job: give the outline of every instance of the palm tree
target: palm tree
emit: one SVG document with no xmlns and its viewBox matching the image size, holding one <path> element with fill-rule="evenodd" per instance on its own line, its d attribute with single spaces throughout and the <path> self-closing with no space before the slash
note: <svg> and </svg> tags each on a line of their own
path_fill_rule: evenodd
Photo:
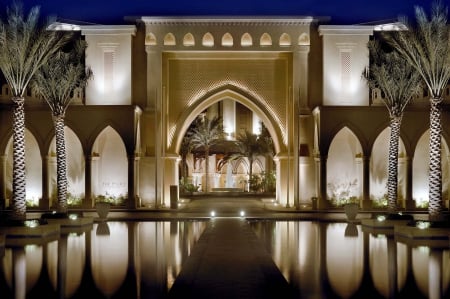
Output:
<svg viewBox="0 0 450 299">
<path fill-rule="evenodd" d="M 57 167 L 57 211 L 60 213 L 67 213 L 67 180 L 66 155 L 64 129 L 64 122 L 66 110 L 70 103 L 74 92 L 76 88 L 84 88 L 91 77 L 92 73 L 90 69 L 84 67 L 84 55 L 87 45 L 85 41 L 79 40 L 75 40 L 69 52 L 59 51 L 44 65 L 37 71 L 32 82 L 32 87 L 35 93 L 47 102 L 52 112 L 52 117 L 55 129 L 56 143 Z"/>
<path fill-rule="evenodd" d="M 197 122 L 196 126 L 193 128 L 191 138 L 191 143 L 194 149 L 203 149 L 205 156 L 205 172 L 206 180 L 204 192 L 208 192 L 209 182 L 208 184 L 209 164 L 209 155 L 211 147 L 216 144 L 223 140 L 223 136 L 224 132 L 221 118 L 216 116 L 211 119 L 211 120 L 205 117 Z"/>
<path fill-rule="evenodd" d="M 269 142 L 264 138 L 266 136 L 255 134 L 247 130 L 244 131 L 244 132 L 238 135 L 236 143 L 239 152 L 232 155 L 232 159 L 236 160 L 243 157 L 247 158 L 249 165 L 249 179 L 251 180 L 253 176 L 253 163 L 257 157 L 262 155 L 266 155 L 272 152 Z"/>
<path fill-rule="evenodd" d="M 193 146 L 191 140 L 194 128 L 196 127 L 199 122 L 199 118 L 196 118 L 194 122 L 192 122 L 185 134 L 182 140 L 181 147 L 180 145 L 181 166 L 181 176 L 183 180 L 186 180 L 188 175 L 187 157 L 189 153 L 191 153 Z"/>
<path fill-rule="evenodd" d="M 7 8 L 6 21 L 0 20 L 0 67 L 12 91 L 13 113 L 13 183 L 12 206 L 12 217 L 16 219 L 25 219 L 26 215 L 26 193 L 25 170 L 25 135 L 24 94 L 33 76 L 38 69 L 49 60 L 49 58 L 69 40 L 69 34 L 57 31 L 50 31 L 46 30 L 47 26 L 50 22 L 40 23 L 39 19 L 39 7 L 33 7 L 27 16 L 24 16 L 22 4 L 14 3 L 12 6 Z"/>
<path fill-rule="evenodd" d="M 388 165 L 388 181 L 387 185 L 388 191 L 388 211 L 393 213 L 398 209 L 397 202 L 398 180 L 398 152 L 401 122 L 405 108 L 410 102 L 415 95 L 422 91 L 421 78 L 415 69 L 410 65 L 396 52 L 391 49 L 383 49 L 379 41 L 375 40 L 371 40 L 368 44 L 371 64 L 369 69 L 363 72 L 368 84 L 371 89 L 379 88 L 385 96 L 381 98 L 389 113 L 390 130 Z"/>
<path fill-rule="evenodd" d="M 395 34 L 386 35 L 388 41 L 400 54 L 408 63 L 414 67 L 421 76 L 430 94 L 430 135 L 429 190 L 429 205 L 428 210 L 430 220 L 436 220 L 441 218 L 443 213 L 442 190 L 441 145 L 441 134 L 442 130 L 441 117 L 441 104 L 443 100 L 443 92 L 447 85 L 450 77 L 450 28 L 447 24 L 447 17 L 448 11 L 439 1 L 433 3 L 431 13 L 431 19 L 428 18 L 423 8 L 419 7 L 415 7 L 416 26 L 413 26 L 404 21 L 409 30 L 400 31 Z"/>
</svg>

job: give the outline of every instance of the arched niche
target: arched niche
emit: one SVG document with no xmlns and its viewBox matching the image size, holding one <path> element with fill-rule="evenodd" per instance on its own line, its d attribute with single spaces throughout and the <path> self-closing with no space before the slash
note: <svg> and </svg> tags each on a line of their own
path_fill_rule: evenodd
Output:
<svg viewBox="0 0 450 299">
<path fill-rule="evenodd" d="M 187 47 L 191 46 L 195 46 L 195 39 L 192 33 L 187 33 L 183 38 L 183 46 L 187 46 Z"/>
<path fill-rule="evenodd" d="M 282 46 L 291 46 L 291 44 L 292 44 L 290 35 L 286 33 L 284 33 L 280 36 L 279 41 L 279 45 Z"/>
<path fill-rule="evenodd" d="M 307 33 L 303 33 L 299 36 L 298 41 L 298 45 L 303 46 L 309 46 L 310 44 L 310 38 L 308 34 Z"/>
<path fill-rule="evenodd" d="M 352 197 L 360 198 L 362 193 L 362 165 L 361 161 L 362 149 L 361 145 L 355 134 L 347 127 L 343 127 L 334 137 L 329 148 L 327 164 L 327 192 L 329 199 L 333 201 L 333 204 L 342 205 L 344 202 Z"/>
<path fill-rule="evenodd" d="M 260 38 L 260 46 L 271 46 L 272 44 L 272 40 L 271 36 L 267 33 L 263 33 Z"/>
<path fill-rule="evenodd" d="M 156 36 L 152 33 L 148 33 L 147 35 L 146 33 L 145 41 L 145 45 L 152 46 L 153 46 L 157 45 L 157 41 Z"/>
<path fill-rule="evenodd" d="M 415 149 L 413 161 L 413 198 L 415 201 L 417 207 L 425 207 L 428 205 L 429 197 L 429 141 L 430 135 L 428 129 L 420 138 Z M 441 142 L 441 156 L 442 178 L 443 201 L 448 195 L 449 182 L 450 177 L 449 172 L 449 166 L 450 160 L 448 147 L 445 142 Z"/>
<path fill-rule="evenodd" d="M 64 129 L 65 138 L 66 158 L 67 180 L 68 185 L 67 192 L 68 205 L 80 205 L 81 201 L 84 197 L 85 185 L 85 160 L 82 146 L 80 141 L 76 134 L 67 126 Z M 56 189 L 57 185 L 56 138 L 53 138 L 49 150 L 49 161 L 48 159 L 49 166 L 50 190 L 49 194 L 51 203 L 56 201 L 57 193 Z"/>
<path fill-rule="evenodd" d="M 248 47 L 253 45 L 253 43 L 252 36 L 248 33 L 244 33 L 241 38 L 241 46 L 244 47 Z"/>
<path fill-rule="evenodd" d="M 387 198 L 388 163 L 389 151 L 390 129 L 388 126 L 378 135 L 373 145 L 370 164 L 370 195 L 372 200 L 376 203 L 381 205 Z M 405 156 L 406 150 L 403 142 L 400 138 L 398 152 L 399 156 L 398 165 L 398 198 L 404 198 L 406 183 L 405 185 L 406 173 Z"/>
<path fill-rule="evenodd" d="M 92 176 L 93 180 L 92 187 L 92 191 L 95 197 L 104 196 L 109 201 L 111 201 L 116 204 L 123 204 L 127 198 L 128 192 L 128 162 L 126 149 L 123 141 L 120 136 L 112 127 L 108 126 L 97 137 L 92 150 Z"/>
<path fill-rule="evenodd" d="M 212 34 L 208 32 L 206 33 L 205 33 L 202 39 L 202 45 L 206 47 L 213 47 L 214 45 L 214 38 Z"/>
<path fill-rule="evenodd" d="M 227 32 L 228 33 L 226 33 L 222 36 L 222 40 L 221 42 L 222 46 L 228 47 L 232 47 L 233 45 L 233 38 L 231 34 Z"/>
<path fill-rule="evenodd" d="M 25 129 L 25 161 L 26 183 L 26 194 L 27 206 L 32 206 L 37 207 L 42 196 L 42 159 L 38 144 L 32 133 L 27 129 Z M 13 141 L 11 136 L 6 149 L 6 180 L 5 178 L 6 186 L 6 206 L 11 205 L 12 193 L 13 167 Z"/>
<path fill-rule="evenodd" d="M 176 41 L 175 37 L 173 33 L 167 33 L 164 37 L 164 46 L 174 46 L 176 45 Z"/>
</svg>

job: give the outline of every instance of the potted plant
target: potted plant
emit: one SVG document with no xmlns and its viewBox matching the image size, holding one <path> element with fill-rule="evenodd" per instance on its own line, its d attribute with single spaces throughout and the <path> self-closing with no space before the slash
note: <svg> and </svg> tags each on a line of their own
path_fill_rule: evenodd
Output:
<svg viewBox="0 0 450 299">
<path fill-rule="evenodd" d="M 351 220 L 355 220 L 359 210 L 359 202 L 357 198 L 353 196 L 346 200 L 346 202 L 344 205 L 344 209 L 347 219 L 348 220 L 353 221 Z"/>
<path fill-rule="evenodd" d="M 110 210 L 111 204 L 109 201 L 107 201 L 105 196 L 104 195 L 100 195 L 96 197 L 95 209 L 100 219 L 106 219 L 108 215 Z"/>
</svg>

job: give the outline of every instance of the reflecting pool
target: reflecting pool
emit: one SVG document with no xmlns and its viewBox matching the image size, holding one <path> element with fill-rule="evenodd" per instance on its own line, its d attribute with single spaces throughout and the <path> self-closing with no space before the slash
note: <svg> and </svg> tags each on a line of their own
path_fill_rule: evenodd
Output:
<svg viewBox="0 0 450 299">
<path fill-rule="evenodd" d="M 164 298 L 186 259 L 206 226 L 206 222 L 199 221 L 129 222 L 108 222 L 96 223 L 85 232 L 64 234 L 59 240 L 42 245 L 28 245 L 24 247 L 6 248 L 4 256 L 0 258 L 1 263 L 0 278 L 0 298 L 97 298 Z"/>
<path fill-rule="evenodd" d="M 133 222 L 110 221 L 97 223 L 81 232 L 63 234 L 58 240 L 39 245 L 27 245 L 23 247 L 6 248 L 0 259 L 0 298 L 128 298 L 165 298 L 179 273 L 183 264 L 187 260 L 209 221 L 149 221 Z M 450 298 L 450 248 L 415 247 L 398 241 L 391 235 L 374 235 L 363 231 L 360 225 L 341 223 L 306 221 L 248 221 L 259 238 L 288 282 L 296 291 L 299 298 Z"/>
<path fill-rule="evenodd" d="M 259 221 L 251 223 L 256 233 L 263 241 L 278 267 L 288 281 L 295 288 L 299 298 L 436 298 L 450 298 L 450 253 L 448 245 L 444 248 L 414 247 L 396 241 L 393 235 L 379 235 L 363 232 L 360 225 L 345 223 L 311 222 L 307 221 Z"/>
</svg>

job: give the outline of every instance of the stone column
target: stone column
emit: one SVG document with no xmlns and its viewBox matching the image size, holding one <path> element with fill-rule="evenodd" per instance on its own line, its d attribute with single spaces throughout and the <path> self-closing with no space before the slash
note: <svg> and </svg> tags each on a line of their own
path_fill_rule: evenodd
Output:
<svg viewBox="0 0 450 299">
<path fill-rule="evenodd" d="M 274 159 L 276 163 L 277 173 L 277 179 L 276 198 L 277 202 L 285 207 L 289 207 L 293 206 L 293 199 L 292 176 L 293 176 L 292 172 L 292 168 L 289 164 L 293 161 L 291 157 L 290 159 L 286 153 L 278 153 Z"/>
<path fill-rule="evenodd" d="M 51 205 L 50 202 L 50 192 L 49 188 L 51 184 L 50 179 L 49 169 L 51 164 L 55 165 L 57 160 L 53 157 L 46 155 L 42 157 L 42 196 L 41 200 L 39 204 L 39 207 L 44 210 L 49 210 Z M 54 205 L 54 203 L 51 204 Z"/>
<path fill-rule="evenodd" d="M 92 157 L 90 154 L 85 156 L 85 197 L 82 205 L 83 205 L 84 208 L 91 208 L 93 207 L 92 188 L 92 179 L 91 175 L 92 163 Z"/>
<path fill-rule="evenodd" d="M 362 208 L 365 209 L 370 209 L 372 205 L 370 198 L 370 157 L 368 156 L 364 156 L 362 157 L 363 167 L 363 193 Z"/>
<path fill-rule="evenodd" d="M 224 130 L 226 134 L 226 138 L 230 140 L 235 139 L 236 135 L 236 102 L 233 100 L 228 99 L 224 99 L 222 102 L 222 106 L 223 110 L 222 114 L 223 124 Z"/>
<path fill-rule="evenodd" d="M 404 161 L 406 170 L 405 185 L 405 204 L 404 208 L 408 210 L 414 210 L 415 208 L 415 203 L 413 199 L 413 194 L 412 189 L 413 191 L 413 184 L 412 186 L 413 180 L 413 172 L 412 161 L 413 161 L 411 157 L 406 157 Z"/>
<path fill-rule="evenodd" d="M 128 156 L 128 196 L 127 207 L 131 209 L 135 209 L 140 205 L 137 201 L 138 197 L 137 198 L 138 176 L 138 169 L 137 165 L 139 158 L 134 154 Z"/>
<path fill-rule="evenodd" d="M 173 185 L 178 185 L 178 164 L 180 160 L 179 156 L 176 154 L 166 154 L 164 161 L 164 192 L 163 197 L 162 206 L 167 207 L 171 206 L 170 205 L 170 186 Z"/>
<path fill-rule="evenodd" d="M 318 209 L 324 209 L 328 207 L 327 194 L 327 155 L 323 155 L 318 158 L 316 158 L 316 168 L 317 166 L 316 172 L 318 175 Z"/>
</svg>

